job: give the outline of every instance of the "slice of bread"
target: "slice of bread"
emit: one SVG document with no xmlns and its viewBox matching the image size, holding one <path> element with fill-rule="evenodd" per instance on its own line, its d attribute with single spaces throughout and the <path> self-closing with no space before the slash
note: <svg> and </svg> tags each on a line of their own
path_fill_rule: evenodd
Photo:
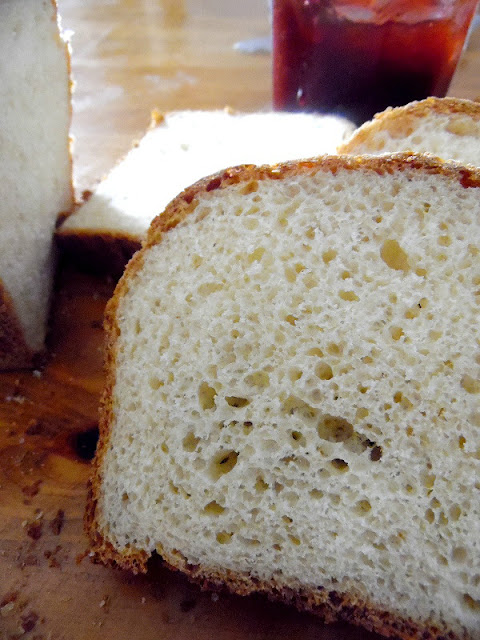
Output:
<svg viewBox="0 0 480 640">
<path fill-rule="evenodd" d="M 117 164 L 89 198 L 64 223 L 58 231 L 58 240 L 66 251 L 87 255 L 90 261 L 99 259 L 122 269 L 125 263 L 144 238 L 151 222 L 178 193 L 201 178 L 227 167 L 244 163 L 266 164 L 326 153 L 333 153 L 340 142 L 354 130 L 353 125 L 340 117 L 305 114 L 271 113 L 237 113 L 226 109 L 211 111 L 181 111 L 153 115 L 151 128 L 133 149 Z"/>
<path fill-rule="evenodd" d="M 0 4 L 0 113 L 0 226 L 0 369 L 30 366 L 35 354 L 44 348 L 54 267 L 53 239 L 58 213 L 71 209 L 73 202 L 72 169 L 69 134 L 71 114 L 69 57 L 68 47 L 60 33 L 55 2 L 49 0 L 3 0 Z"/>
<path fill-rule="evenodd" d="M 419 153 L 431 153 L 445 160 L 453 160 L 480 167 L 480 103 L 452 98 L 431 98 L 415 102 L 396 108 L 390 108 L 379 114 L 356 130 L 349 139 L 338 147 L 338 153 L 365 154 L 378 154 L 409 151 Z"/>
<path fill-rule="evenodd" d="M 400 155 L 383 158 L 336 156 L 269 167 L 246 166 L 224 171 L 187 189 L 152 223 L 145 247 L 131 260 L 106 311 L 107 380 L 101 408 L 100 436 L 85 518 L 94 559 L 136 571 L 146 571 L 148 558 L 156 551 L 171 565 L 207 586 L 225 585 L 239 594 L 261 591 L 323 616 L 326 620 L 343 619 L 398 639 L 478 640 L 480 627 L 480 343 L 478 324 L 480 273 L 480 171 L 417 156 Z"/>
</svg>

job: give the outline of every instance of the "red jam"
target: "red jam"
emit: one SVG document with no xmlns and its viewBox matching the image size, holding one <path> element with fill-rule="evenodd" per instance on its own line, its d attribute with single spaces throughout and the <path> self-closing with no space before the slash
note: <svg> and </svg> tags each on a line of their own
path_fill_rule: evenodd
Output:
<svg viewBox="0 0 480 640">
<path fill-rule="evenodd" d="M 274 39 L 273 50 L 274 108 L 278 110 L 332 112 L 339 113 L 360 124 L 388 106 L 397 106 L 429 96 L 445 96 L 461 53 L 466 33 L 476 5 L 476 1 L 464 1 L 449 3 L 457 6 L 445 18 L 437 8 L 442 4 L 421 0 L 383 2 L 384 14 L 369 12 L 369 8 L 376 3 L 363 0 L 334 2 L 325 0 L 274 0 Z M 407 6 L 411 17 L 406 20 L 397 16 Z M 430 20 L 426 12 L 435 4 L 437 12 Z"/>
</svg>

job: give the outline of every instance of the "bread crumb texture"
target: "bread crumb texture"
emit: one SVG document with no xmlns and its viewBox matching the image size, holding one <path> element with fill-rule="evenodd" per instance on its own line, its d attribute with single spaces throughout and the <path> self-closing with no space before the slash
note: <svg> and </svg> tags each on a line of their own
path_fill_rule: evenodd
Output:
<svg viewBox="0 0 480 640">
<path fill-rule="evenodd" d="M 480 627 L 479 497 L 480 491 L 480 345 L 478 322 L 480 291 L 480 202 L 477 188 L 465 188 L 453 177 L 415 169 L 381 172 L 367 169 L 326 171 L 316 169 L 275 179 L 248 180 L 198 194 L 191 213 L 143 254 L 143 263 L 130 279 L 116 311 L 115 380 L 111 398 L 113 423 L 104 457 L 96 515 L 99 530 L 118 552 L 158 549 L 172 564 L 204 567 L 214 574 L 234 573 L 292 588 L 324 589 L 353 594 L 359 601 L 438 630 L 451 629 L 449 637 L 478 638 Z"/>
</svg>

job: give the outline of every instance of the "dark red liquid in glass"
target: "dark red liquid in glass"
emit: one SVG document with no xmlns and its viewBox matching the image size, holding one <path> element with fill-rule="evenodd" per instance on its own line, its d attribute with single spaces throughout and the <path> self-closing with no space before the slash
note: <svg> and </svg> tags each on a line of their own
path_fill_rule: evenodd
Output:
<svg viewBox="0 0 480 640">
<path fill-rule="evenodd" d="M 432 95 L 445 96 L 461 52 L 466 32 L 475 7 L 475 2 L 471 2 L 465 24 L 459 24 L 452 18 L 429 20 L 413 23 L 390 20 L 379 22 L 358 22 L 338 17 L 327 10 L 332 4 L 321 0 L 274 0 L 274 108 L 279 110 L 333 112 L 345 115 L 359 125 L 388 106 L 397 106 Z"/>
</svg>

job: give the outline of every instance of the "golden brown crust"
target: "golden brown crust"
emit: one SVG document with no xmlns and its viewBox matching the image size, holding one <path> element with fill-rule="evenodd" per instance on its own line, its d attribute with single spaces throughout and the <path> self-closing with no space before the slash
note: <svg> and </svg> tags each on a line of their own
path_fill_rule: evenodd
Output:
<svg viewBox="0 0 480 640">
<path fill-rule="evenodd" d="M 30 367 L 33 363 L 34 353 L 28 346 L 25 341 L 23 331 L 19 321 L 11 298 L 1 280 L 0 281 L 0 369 L 4 370 Z"/>
<path fill-rule="evenodd" d="M 171 558 L 166 559 L 167 566 L 185 573 L 190 580 L 200 585 L 202 589 L 216 591 L 227 589 L 236 595 L 245 596 L 255 593 L 262 593 L 272 600 L 281 601 L 298 609 L 316 615 L 326 623 L 341 621 L 360 626 L 369 631 L 379 633 L 385 636 L 405 640 L 463 640 L 463 638 L 444 628 L 441 624 L 421 625 L 410 619 L 400 619 L 397 615 L 376 609 L 372 604 L 355 595 L 344 593 L 336 589 L 327 589 L 321 586 L 309 589 L 301 585 L 286 584 L 280 579 L 262 580 L 248 574 L 235 573 L 227 570 L 220 572 L 214 570 L 202 569 L 181 562 L 181 553 Z"/>
<path fill-rule="evenodd" d="M 387 130 L 392 137 L 402 137 L 411 133 L 414 129 L 415 120 L 424 118 L 432 113 L 442 115 L 455 115 L 460 114 L 468 117 L 476 122 L 480 121 L 480 103 L 462 99 L 452 98 L 441 98 L 431 97 L 421 101 L 415 101 L 401 107 L 389 108 L 382 112 L 375 115 L 371 121 L 365 123 L 354 132 L 349 140 L 338 147 L 338 153 L 356 153 L 362 145 L 373 146 L 372 137 L 380 131 Z"/>
<path fill-rule="evenodd" d="M 438 158 L 412 153 L 398 153 L 379 157 L 347 156 L 324 156 L 316 159 L 288 162 L 272 166 L 264 166 L 246 165 L 230 168 L 201 180 L 186 189 L 171 202 L 162 214 L 153 220 L 149 229 L 144 249 L 160 242 L 162 234 L 173 228 L 190 214 L 195 209 L 197 198 L 203 193 L 225 188 L 236 183 L 254 180 L 277 180 L 292 176 L 321 171 L 335 173 L 339 170 L 352 170 L 367 169 L 380 174 L 391 173 L 408 169 L 420 169 L 426 173 L 439 174 L 456 179 L 465 187 L 480 187 L 480 172 L 472 167 L 458 167 L 452 164 L 443 162 Z"/>
<path fill-rule="evenodd" d="M 116 354 L 115 347 L 119 331 L 116 321 L 116 311 L 120 301 L 128 291 L 130 281 L 143 264 L 143 252 L 137 252 L 128 265 L 128 278 L 122 277 L 117 285 L 114 295 L 107 304 L 104 320 L 105 336 L 105 384 L 100 402 L 99 423 L 99 438 L 91 475 L 88 483 L 87 504 L 84 523 L 86 532 L 90 540 L 90 544 L 95 560 L 100 561 L 109 566 L 121 566 L 137 573 L 146 573 L 146 565 L 150 554 L 142 550 L 133 548 L 118 552 L 102 533 L 97 518 L 96 507 L 98 502 L 101 485 L 101 477 L 103 462 L 109 443 L 113 421 L 112 391 L 115 383 Z"/>
<path fill-rule="evenodd" d="M 201 180 L 181 193 L 167 208 L 164 213 L 153 221 L 143 248 L 130 261 L 107 307 L 105 318 L 106 346 L 106 383 L 101 403 L 100 420 L 100 436 L 89 487 L 85 523 L 85 529 L 90 541 L 91 555 L 94 561 L 130 570 L 135 573 L 147 571 L 147 563 L 153 552 L 132 548 L 117 550 L 109 540 L 99 523 L 97 507 L 101 489 L 103 463 L 110 439 L 114 416 L 112 392 L 115 384 L 116 346 L 119 330 L 116 318 L 118 306 L 134 282 L 136 273 L 143 267 L 145 254 L 161 241 L 163 233 L 167 233 L 194 212 L 199 198 L 204 194 L 240 183 L 248 184 L 252 180 L 275 180 L 304 175 L 313 175 L 319 171 L 334 173 L 340 170 L 366 170 L 381 174 L 409 171 L 420 171 L 425 174 L 437 174 L 456 180 L 465 188 L 480 188 L 480 170 L 443 162 L 432 157 L 408 154 L 393 154 L 388 156 L 327 156 L 310 160 L 280 164 L 272 167 L 248 165 L 231 168 Z M 226 587 L 231 591 L 240 595 L 262 592 L 273 598 L 294 604 L 298 608 L 315 613 L 328 622 L 343 620 L 361 625 L 370 630 L 404 640 L 464 640 L 464 638 L 432 624 L 427 628 L 410 620 L 400 619 L 391 613 L 379 611 L 372 605 L 351 594 L 332 592 L 319 587 L 312 589 L 293 589 L 277 579 L 262 581 L 250 575 L 189 565 L 180 551 L 170 553 L 162 551 L 162 556 L 170 568 L 179 569 L 206 588 Z"/>
</svg>

